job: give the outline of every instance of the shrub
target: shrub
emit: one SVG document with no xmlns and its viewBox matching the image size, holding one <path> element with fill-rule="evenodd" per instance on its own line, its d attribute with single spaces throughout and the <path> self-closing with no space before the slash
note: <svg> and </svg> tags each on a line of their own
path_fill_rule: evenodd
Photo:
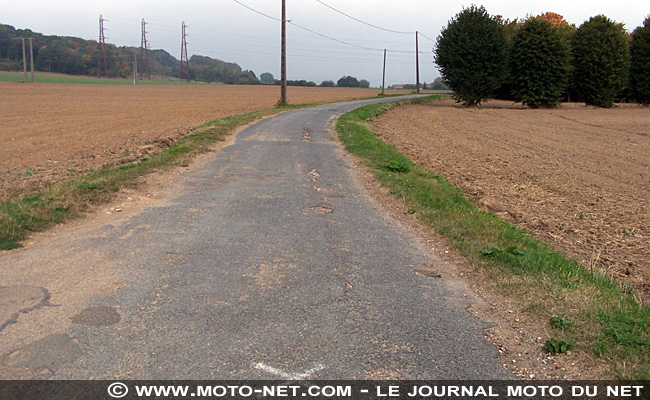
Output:
<svg viewBox="0 0 650 400">
<path fill-rule="evenodd" d="M 623 26 L 612 21 L 603 15 L 599 15 L 591 18 L 580 26 L 574 35 L 573 42 L 574 84 L 580 98 L 587 104 L 602 107 L 611 107 L 616 97 L 620 93 L 627 78 L 629 66 L 629 43 Z"/>
<path fill-rule="evenodd" d="M 359 82 L 356 77 L 348 76 L 344 76 L 337 81 L 337 86 L 340 87 L 359 87 Z"/>
<path fill-rule="evenodd" d="M 530 18 L 515 33 L 510 51 L 511 90 L 515 100 L 534 108 L 555 106 L 559 103 L 567 83 L 568 48 L 559 30 L 548 21 L 540 18 Z"/>
<path fill-rule="evenodd" d="M 452 19 L 437 38 L 435 53 L 435 62 L 445 82 L 453 91 L 452 95 L 456 101 L 466 106 L 475 106 L 489 98 L 500 85 L 505 74 L 506 66 L 506 39 L 503 26 L 494 18 L 489 15 L 484 7 L 471 6 L 470 8 L 464 9 Z"/>
<path fill-rule="evenodd" d="M 384 168 L 392 172 L 409 172 L 411 167 L 411 166 L 408 162 L 404 161 L 388 161 L 388 162 L 384 164 Z"/>
<path fill-rule="evenodd" d="M 630 83 L 633 94 L 638 102 L 646 106 L 650 105 L 650 16 L 648 16 L 641 27 L 636 28 L 632 34 L 632 40 L 630 50 L 631 56 L 630 79 Z"/>
</svg>

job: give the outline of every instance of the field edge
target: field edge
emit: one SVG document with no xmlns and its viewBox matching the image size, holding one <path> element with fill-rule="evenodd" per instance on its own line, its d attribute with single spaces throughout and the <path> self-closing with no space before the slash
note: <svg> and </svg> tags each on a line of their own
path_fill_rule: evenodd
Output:
<svg viewBox="0 0 650 400">
<path fill-rule="evenodd" d="M 646 379 L 650 376 L 649 357 L 650 341 L 650 309 L 635 302 L 631 292 L 608 277 L 587 269 L 562 255 L 551 250 L 541 242 L 493 214 L 483 211 L 466 199 L 462 192 L 448 183 L 444 177 L 425 170 L 397 151 L 395 147 L 384 142 L 366 126 L 368 121 L 398 106 L 434 100 L 437 96 L 362 107 L 344 115 L 337 120 L 335 128 L 345 149 L 359 158 L 378 182 L 403 201 L 410 214 L 415 214 L 422 225 L 445 238 L 451 246 L 458 250 L 498 293 L 514 301 L 520 310 L 548 326 L 546 349 L 551 353 L 561 353 L 569 349 L 580 352 L 592 359 L 604 361 L 609 365 L 612 376 L 622 379 Z"/>
</svg>

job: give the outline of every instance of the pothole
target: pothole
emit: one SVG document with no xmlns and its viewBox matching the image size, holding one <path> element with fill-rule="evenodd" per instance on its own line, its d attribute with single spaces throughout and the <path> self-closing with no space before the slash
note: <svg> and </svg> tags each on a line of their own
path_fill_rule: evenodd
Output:
<svg viewBox="0 0 650 400">
<path fill-rule="evenodd" d="M 84 353 L 78 344 L 71 337 L 66 334 L 53 334 L 33 342 L 22 348 L 10 354 L 6 357 L 6 361 L 10 366 L 37 369 L 47 369 L 54 370 L 59 366 L 74 361 L 84 355 Z"/>
<path fill-rule="evenodd" d="M 85 309 L 81 312 L 71 318 L 73 323 L 81 325 L 97 327 L 104 327 L 117 324 L 121 319 L 121 317 L 114 307 L 100 305 L 98 306 L 93 306 Z"/>
</svg>

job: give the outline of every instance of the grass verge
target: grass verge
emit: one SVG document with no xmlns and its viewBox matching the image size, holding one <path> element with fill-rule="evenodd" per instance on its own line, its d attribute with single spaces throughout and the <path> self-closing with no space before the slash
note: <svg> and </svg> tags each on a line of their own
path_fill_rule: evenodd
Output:
<svg viewBox="0 0 650 400">
<path fill-rule="evenodd" d="M 122 189 L 136 187 L 139 178 L 152 172 L 176 166 L 187 166 L 196 155 L 212 151 L 210 147 L 217 142 L 222 141 L 239 127 L 250 123 L 260 118 L 289 109 L 310 106 L 307 104 L 288 107 L 280 107 L 233 116 L 213 121 L 193 129 L 173 145 L 153 156 L 143 158 L 136 162 L 96 171 L 55 184 L 39 192 L 16 196 L 6 201 L 0 203 L 0 250 L 9 250 L 22 247 L 19 241 L 25 238 L 29 232 L 42 231 L 69 218 L 78 217 L 92 205 L 108 202 Z"/>
<path fill-rule="evenodd" d="M 360 108 L 342 116 L 337 121 L 336 130 L 346 149 L 360 158 L 370 169 L 378 181 L 407 204 L 410 213 L 416 214 L 420 221 L 448 240 L 450 245 L 459 250 L 499 291 L 513 300 L 523 311 L 548 322 L 550 335 L 547 342 L 547 350 L 553 354 L 573 349 L 604 360 L 610 365 L 613 376 L 623 379 L 650 379 L 650 308 L 638 304 L 630 291 L 611 279 L 595 271 L 591 271 L 560 254 L 551 250 L 541 242 L 492 214 L 481 210 L 465 198 L 461 190 L 454 187 L 441 176 L 425 170 L 397 151 L 395 147 L 384 142 L 366 126 L 366 122 L 399 105 L 430 101 L 432 97 L 390 103 L 378 104 Z"/>
</svg>

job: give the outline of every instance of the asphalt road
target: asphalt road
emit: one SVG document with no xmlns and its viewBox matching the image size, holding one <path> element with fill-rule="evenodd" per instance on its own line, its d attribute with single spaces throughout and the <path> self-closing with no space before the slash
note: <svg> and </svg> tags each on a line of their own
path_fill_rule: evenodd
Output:
<svg viewBox="0 0 650 400">
<path fill-rule="evenodd" d="M 388 217 L 356 182 L 354 172 L 327 128 L 332 117 L 369 102 L 363 101 L 292 111 L 261 121 L 238 134 L 234 143 L 213 156 L 209 163 L 184 175 L 176 195 L 117 224 L 110 223 L 47 240 L 26 250 L 0 255 L 0 303 L 4 308 L 0 339 L 0 377 L 60 379 L 344 379 L 485 379 L 513 377 L 496 361 L 496 348 L 484 340 L 485 323 L 467 313 L 468 295 L 458 283 L 414 273 L 439 262 L 408 229 Z M 11 298 L 23 305 L 8 309 Z"/>
</svg>

